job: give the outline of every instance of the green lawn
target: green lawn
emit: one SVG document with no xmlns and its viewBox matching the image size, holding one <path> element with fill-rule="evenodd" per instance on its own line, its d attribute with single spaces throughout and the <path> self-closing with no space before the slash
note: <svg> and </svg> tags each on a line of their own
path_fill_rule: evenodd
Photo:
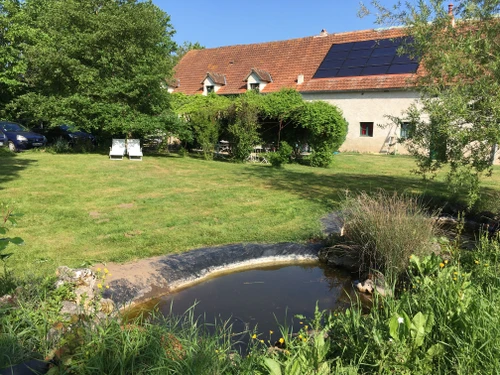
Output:
<svg viewBox="0 0 500 375">
<path fill-rule="evenodd" d="M 439 196 L 445 192 L 444 180 L 424 181 L 409 172 L 415 165 L 410 157 L 351 154 L 338 154 L 334 165 L 328 169 L 318 169 L 292 164 L 280 171 L 263 164 L 236 164 L 170 156 L 146 156 L 142 162 L 130 161 L 111 161 L 101 154 L 69 155 L 40 152 L 27 152 L 19 155 L 0 153 L 0 201 L 15 202 L 15 211 L 25 214 L 10 234 L 22 237 L 26 243 L 24 247 L 13 248 L 14 254 L 9 265 L 20 271 L 39 273 L 50 273 L 59 265 L 79 266 L 84 262 L 121 262 L 147 257 L 184 251 L 200 247 L 239 242 L 303 241 L 320 235 L 319 217 L 335 208 L 347 189 L 352 192 L 380 188 Z M 499 195 L 500 170 L 497 166 L 494 176 L 483 184 L 489 198 Z"/>
</svg>

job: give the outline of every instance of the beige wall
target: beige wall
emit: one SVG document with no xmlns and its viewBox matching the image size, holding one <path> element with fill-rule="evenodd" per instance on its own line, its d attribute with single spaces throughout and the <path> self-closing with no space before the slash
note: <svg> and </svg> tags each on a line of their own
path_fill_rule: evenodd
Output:
<svg viewBox="0 0 500 375">
<path fill-rule="evenodd" d="M 375 153 L 387 151 L 388 137 L 393 136 L 399 137 L 400 133 L 400 129 L 389 120 L 385 115 L 401 116 L 404 110 L 408 108 L 411 104 L 418 100 L 419 94 L 415 91 L 389 91 L 387 92 L 357 92 L 335 93 L 302 93 L 304 99 L 309 101 L 322 100 L 334 105 L 341 109 L 348 123 L 348 133 L 345 141 L 341 148 L 341 151 L 371 152 Z M 360 136 L 360 122 L 373 122 L 373 137 Z M 396 146 L 398 153 L 407 153 L 402 145 L 392 146 L 389 152 L 393 151 Z M 389 124 L 384 128 L 380 127 L 381 124 Z"/>
</svg>

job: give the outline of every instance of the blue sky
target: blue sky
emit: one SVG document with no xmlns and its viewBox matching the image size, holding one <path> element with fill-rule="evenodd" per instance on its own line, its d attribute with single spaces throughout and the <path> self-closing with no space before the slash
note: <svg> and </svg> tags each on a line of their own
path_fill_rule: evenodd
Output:
<svg viewBox="0 0 500 375">
<path fill-rule="evenodd" d="M 330 33 L 360 30 L 378 27 L 374 23 L 375 17 L 358 18 L 359 1 L 355 0 L 216 0 L 209 1 L 196 0 L 153 0 L 154 3 L 170 15 L 172 24 L 176 32 L 174 40 L 181 45 L 184 41 L 198 42 L 208 48 L 229 45 L 255 43 L 317 35 L 324 28 Z M 382 0 L 383 5 L 390 6 L 394 4 L 397 0 Z"/>
</svg>

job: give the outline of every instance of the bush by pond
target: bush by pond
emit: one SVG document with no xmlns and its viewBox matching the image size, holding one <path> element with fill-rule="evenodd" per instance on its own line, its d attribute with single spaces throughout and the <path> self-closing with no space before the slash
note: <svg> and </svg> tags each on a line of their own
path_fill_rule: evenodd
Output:
<svg viewBox="0 0 500 375">
<path fill-rule="evenodd" d="M 428 214 L 416 198 L 395 193 L 391 194 L 384 191 L 379 191 L 372 195 L 363 192 L 355 197 L 348 197 L 343 205 L 345 245 L 358 254 L 362 269 L 367 270 L 377 270 L 383 272 L 388 279 L 395 281 L 406 269 L 411 255 L 425 256 L 432 253 L 436 235 L 438 230 L 436 223 Z"/>
</svg>

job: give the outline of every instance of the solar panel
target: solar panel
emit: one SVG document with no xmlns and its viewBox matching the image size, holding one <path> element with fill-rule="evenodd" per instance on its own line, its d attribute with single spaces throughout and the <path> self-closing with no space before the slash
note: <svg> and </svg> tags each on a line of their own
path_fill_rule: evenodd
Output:
<svg viewBox="0 0 500 375">
<path fill-rule="evenodd" d="M 315 74 L 313 78 L 327 78 L 357 76 L 365 76 L 383 74 L 392 74 L 415 73 L 418 68 L 418 63 L 416 59 L 412 59 L 406 54 L 399 56 L 398 51 L 404 40 L 400 38 L 398 39 L 388 39 L 372 40 L 337 44 L 333 44 Z"/>
</svg>

